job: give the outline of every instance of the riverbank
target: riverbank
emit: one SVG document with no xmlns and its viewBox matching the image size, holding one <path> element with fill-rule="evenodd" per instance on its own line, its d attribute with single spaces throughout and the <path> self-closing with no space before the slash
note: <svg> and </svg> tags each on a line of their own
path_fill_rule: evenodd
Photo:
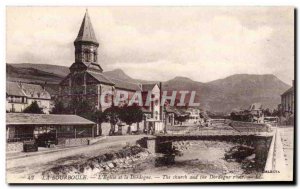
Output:
<svg viewBox="0 0 300 189">
<path fill-rule="evenodd" d="M 120 150 L 115 152 L 112 152 L 97 156 L 84 161 L 81 161 L 67 165 L 59 165 L 43 172 L 42 173 L 42 177 L 54 177 L 64 175 L 68 175 L 81 174 L 85 175 L 89 177 L 98 177 L 100 173 L 103 174 L 109 173 L 116 172 L 121 169 L 127 169 L 134 168 L 134 165 L 138 162 L 143 161 L 154 156 L 143 148 L 137 145 L 132 146 L 127 146 Z"/>
</svg>

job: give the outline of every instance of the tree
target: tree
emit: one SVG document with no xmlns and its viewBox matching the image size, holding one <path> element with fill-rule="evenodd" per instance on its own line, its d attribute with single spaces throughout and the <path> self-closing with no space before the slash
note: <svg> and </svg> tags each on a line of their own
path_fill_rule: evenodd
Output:
<svg viewBox="0 0 300 189">
<path fill-rule="evenodd" d="M 182 126 L 182 123 L 188 119 L 189 115 L 181 115 L 175 114 L 175 115 L 174 119 L 179 122 L 181 123 Z"/>
<path fill-rule="evenodd" d="M 96 110 L 95 106 L 90 103 L 91 102 L 83 98 L 79 97 L 75 97 L 73 98 L 72 98 L 68 105 L 67 110 L 68 111 L 72 114 L 78 115 L 91 120 L 92 115 L 95 110 Z"/>
<path fill-rule="evenodd" d="M 105 120 L 105 116 L 103 112 L 98 110 L 94 105 L 84 98 L 78 97 L 73 97 L 69 102 L 67 106 L 65 106 L 63 102 L 60 100 L 55 101 L 55 103 L 54 107 L 51 112 L 53 114 L 73 114 L 78 115 L 92 121 L 96 123 L 100 126 L 99 130 L 100 136 L 102 133 L 101 125 Z"/>
<path fill-rule="evenodd" d="M 30 104 L 32 105 L 29 105 L 29 106 L 25 108 L 23 112 L 25 113 L 29 113 L 42 114 L 44 113 L 42 109 L 42 108 L 39 107 L 36 101 L 35 101 Z"/>
<path fill-rule="evenodd" d="M 104 120 L 108 122 L 110 122 L 111 126 L 111 128 L 109 134 L 109 135 L 113 135 L 115 132 L 115 127 L 118 122 L 119 122 L 119 118 L 120 108 L 116 106 L 112 106 L 110 107 L 106 109 L 105 109 L 104 113 L 103 117 L 104 115 Z"/>
<path fill-rule="evenodd" d="M 267 109 L 263 110 L 264 115 L 267 116 L 271 116 L 272 114 L 269 109 L 268 107 Z"/>
<path fill-rule="evenodd" d="M 98 110 L 96 110 L 92 113 L 91 118 L 91 120 L 98 124 L 99 126 L 99 135 L 102 135 L 102 130 L 101 125 L 105 120 L 105 116 L 103 112 Z"/>
<path fill-rule="evenodd" d="M 70 113 L 67 108 L 67 106 L 66 108 L 61 100 L 57 100 L 53 103 L 55 103 L 53 108 L 52 109 L 50 113 L 53 114 L 68 114 Z"/>
<path fill-rule="evenodd" d="M 143 113 L 141 109 L 137 104 L 133 104 L 132 106 L 128 106 L 126 103 L 125 105 L 121 107 L 120 112 L 120 113 L 119 117 L 121 121 L 127 123 L 125 124 L 129 125 L 128 133 L 132 133 L 131 132 L 130 126 L 134 123 L 137 123 L 137 131 L 139 131 L 139 121 L 140 123 L 143 119 Z"/>
</svg>

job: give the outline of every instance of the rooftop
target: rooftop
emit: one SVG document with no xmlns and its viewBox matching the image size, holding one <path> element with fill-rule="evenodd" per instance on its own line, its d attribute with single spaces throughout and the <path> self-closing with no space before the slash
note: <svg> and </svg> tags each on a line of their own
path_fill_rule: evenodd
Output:
<svg viewBox="0 0 300 189">
<path fill-rule="evenodd" d="M 114 78 L 108 78 L 115 83 L 115 87 L 121 89 L 129 90 L 134 91 L 141 91 L 141 88 L 139 84 L 137 83 L 127 81 Z"/>
<path fill-rule="evenodd" d="M 6 124 L 9 125 L 88 125 L 95 124 L 95 123 L 91 121 L 76 115 L 48 114 L 39 114 L 19 113 L 6 113 Z"/>
<path fill-rule="evenodd" d="M 6 84 L 6 94 L 13 96 L 24 96 L 24 97 L 26 96 L 25 93 L 23 93 L 22 89 L 19 87 L 17 82 L 13 82 L 7 81 Z"/>
<path fill-rule="evenodd" d="M 7 95 L 16 96 L 21 96 L 35 98 L 47 99 L 51 99 L 49 92 L 48 92 L 40 85 L 24 83 L 14 82 L 7 81 L 6 84 L 6 91 Z"/>
<path fill-rule="evenodd" d="M 97 41 L 93 27 L 89 16 L 88 11 L 86 11 L 85 15 L 80 28 L 77 38 L 75 39 L 74 43 L 79 42 L 89 42 L 93 43 L 97 45 L 99 45 L 98 41 Z"/>
<path fill-rule="evenodd" d="M 260 103 L 254 103 L 250 105 L 249 110 L 251 111 L 255 110 L 253 111 L 262 110 L 262 104 Z"/>
<path fill-rule="evenodd" d="M 101 73 L 91 72 L 92 71 L 87 71 L 90 75 L 98 81 L 102 83 L 108 84 L 110 85 L 114 85 L 114 82 L 112 81 Z"/>
<path fill-rule="evenodd" d="M 281 96 L 283 96 L 290 93 L 294 92 L 294 87 L 292 87 L 290 88 L 284 92 Z"/>
<path fill-rule="evenodd" d="M 142 90 L 145 91 L 152 91 L 152 89 L 156 86 L 154 85 L 158 85 L 155 83 L 153 84 L 143 84 L 142 86 Z"/>
</svg>

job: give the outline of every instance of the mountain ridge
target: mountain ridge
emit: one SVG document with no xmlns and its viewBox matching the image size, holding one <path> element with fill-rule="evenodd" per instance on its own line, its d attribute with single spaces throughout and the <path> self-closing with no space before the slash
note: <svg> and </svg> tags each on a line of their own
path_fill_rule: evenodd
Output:
<svg viewBox="0 0 300 189">
<path fill-rule="evenodd" d="M 265 74 L 261 75 L 255 74 L 234 74 L 234 75 L 208 82 L 203 82 L 195 81 L 187 77 L 177 76 L 167 81 L 162 82 L 163 89 L 169 92 L 175 90 L 196 91 L 196 96 L 195 101 L 201 103 L 200 107 L 209 110 L 213 111 L 228 112 L 234 108 L 246 108 L 251 104 L 257 102 L 262 102 L 267 108 L 275 109 L 280 102 L 280 95 L 290 87 L 290 86 L 285 83 L 272 74 Z M 67 67 L 62 66 L 37 64 L 28 64 L 25 63 L 21 64 L 7 64 L 7 80 L 15 80 L 20 79 L 31 82 L 45 82 L 50 81 L 53 83 L 57 82 L 67 75 L 69 72 Z M 147 83 L 158 83 L 158 81 L 151 81 L 135 79 L 130 77 L 121 69 L 117 69 L 109 71 L 103 72 L 104 75 L 109 77 L 123 80 L 131 82 L 146 84 Z"/>
</svg>

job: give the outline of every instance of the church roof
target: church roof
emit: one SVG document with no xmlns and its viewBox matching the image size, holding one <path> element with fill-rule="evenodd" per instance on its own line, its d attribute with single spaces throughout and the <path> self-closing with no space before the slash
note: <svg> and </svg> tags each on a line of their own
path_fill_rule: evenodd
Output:
<svg viewBox="0 0 300 189">
<path fill-rule="evenodd" d="M 108 84 L 110 85 L 114 85 L 114 82 L 113 82 L 102 74 L 103 73 L 97 73 L 89 71 L 86 72 L 88 73 L 97 80 L 102 83 Z"/>
<path fill-rule="evenodd" d="M 115 83 L 115 88 L 124 89 L 124 90 L 137 91 L 141 91 L 141 88 L 139 84 L 137 83 L 135 83 L 127 81 L 114 78 L 108 78 Z"/>
<path fill-rule="evenodd" d="M 88 11 L 86 11 L 85 15 L 83 20 L 77 37 L 74 43 L 79 42 L 90 42 L 94 43 L 98 45 L 99 44 L 96 38 L 94 30 L 89 16 Z"/>
</svg>

